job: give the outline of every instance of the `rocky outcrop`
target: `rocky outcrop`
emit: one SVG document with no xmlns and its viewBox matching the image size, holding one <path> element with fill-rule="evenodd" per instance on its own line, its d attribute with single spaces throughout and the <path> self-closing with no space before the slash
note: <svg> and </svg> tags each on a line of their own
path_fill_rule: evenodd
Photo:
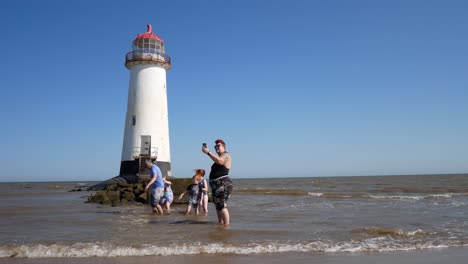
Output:
<svg viewBox="0 0 468 264">
<path fill-rule="evenodd" d="M 102 190 L 106 188 L 106 187 L 110 185 L 121 184 L 136 184 L 141 183 L 142 179 L 136 175 L 120 175 L 99 183 L 95 185 L 88 187 L 88 190 Z"/>
<path fill-rule="evenodd" d="M 144 192 L 145 188 L 149 181 L 149 178 L 138 179 L 137 183 L 126 183 L 122 182 L 107 184 L 104 189 L 98 190 L 88 198 L 87 203 L 95 203 L 114 206 L 131 203 L 138 204 L 148 204 L 148 193 Z M 171 187 L 174 194 L 174 200 L 173 204 L 186 204 L 186 199 L 179 201 L 176 199 L 181 193 L 185 192 L 188 186 L 192 183 L 192 179 L 181 179 L 172 178 L 168 179 L 172 183 Z"/>
</svg>

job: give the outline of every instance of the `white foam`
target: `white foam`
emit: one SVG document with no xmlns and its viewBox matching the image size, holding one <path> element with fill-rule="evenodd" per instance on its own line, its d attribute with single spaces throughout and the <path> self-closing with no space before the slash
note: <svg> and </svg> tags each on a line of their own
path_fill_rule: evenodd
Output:
<svg viewBox="0 0 468 264">
<path fill-rule="evenodd" d="M 381 199 L 406 199 L 417 200 L 428 199 L 447 198 L 451 198 L 457 196 L 468 196 L 468 193 L 442 193 L 440 194 L 433 194 L 417 196 L 405 195 L 369 195 L 370 198 Z"/>
<path fill-rule="evenodd" d="M 416 229 L 418 230 L 408 232 L 404 235 L 409 236 L 414 236 L 419 235 L 426 234 L 423 230 L 419 229 Z"/>
<path fill-rule="evenodd" d="M 465 206 L 465 203 L 460 201 L 456 202 L 452 202 L 451 205 L 454 207 L 460 207 Z"/>
<path fill-rule="evenodd" d="M 129 246 L 119 245 L 115 245 L 106 242 L 92 243 L 78 243 L 70 245 L 57 244 L 49 245 L 38 245 L 0 246 L 0 257 L 18 257 L 33 258 L 56 257 L 107 257 L 130 256 L 139 256 L 160 255 L 164 256 L 177 255 L 210 254 L 235 254 L 242 255 L 289 252 L 325 252 L 329 253 L 344 252 L 373 252 L 406 251 L 420 249 L 441 248 L 453 246 L 460 246 L 460 243 L 447 242 L 447 244 L 441 244 L 439 241 L 436 246 L 430 242 L 412 244 L 386 237 L 377 237 L 364 240 L 354 240 L 343 242 L 334 243 L 329 241 L 295 242 L 273 242 L 253 243 L 238 245 L 232 245 L 219 243 L 203 244 L 199 243 L 179 245 L 171 245 L 167 247 L 163 247 L 152 245 Z"/>
<path fill-rule="evenodd" d="M 395 195 L 385 195 L 379 196 L 373 195 L 369 195 L 370 198 L 381 199 L 402 199 L 419 200 L 424 199 L 424 196 L 413 196 Z"/>
<path fill-rule="evenodd" d="M 314 196 L 318 197 L 323 196 L 323 193 L 308 192 L 309 197 L 310 196 Z"/>
</svg>

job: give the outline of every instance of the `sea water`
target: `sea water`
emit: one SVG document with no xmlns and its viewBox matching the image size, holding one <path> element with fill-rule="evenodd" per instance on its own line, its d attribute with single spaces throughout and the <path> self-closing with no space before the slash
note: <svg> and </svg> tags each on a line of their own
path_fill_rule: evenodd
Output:
<svg viewBox="0 0 468 264">
<path fill-rule="evenodd" d="M 231 224 L 227 229 L 218 225 L 214 204 L 209 204 L 208 216 L 184 215 L 185 205 L 173 205 L 172 214 L 160 216 L 153 214 L 149 206 L 130 204 L 114 207 L 85 202 L 93 192 L 69 192 L 75 188 L 94 184 L 87 182 L 0 183 L 0 257 L 42 258 L 47 257 L 88 257 L 159 256 L 222 254 L 248 255 L 276 253 L 319 253 L 330 254 L 344 252 L 358 253 L 412 251 L 439 248 L 459 248 L 468 246 L 468 175 L 425 175 L 420 176 L 340 177 L 247 179 L 233 178 L 235 189 L 229 202 Z"/>
</svg>

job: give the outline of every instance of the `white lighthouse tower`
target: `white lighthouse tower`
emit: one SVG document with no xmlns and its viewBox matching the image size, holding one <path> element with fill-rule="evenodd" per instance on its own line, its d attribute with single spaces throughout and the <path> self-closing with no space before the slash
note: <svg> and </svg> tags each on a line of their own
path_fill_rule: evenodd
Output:
<svg viewBox="0 0 468 264">
<path fill-rule="evenodd" d="M 132 44 L 132 51 L 126 54 L 125 66 L 130 70 L 130 76 L 128 98 L 121 163 L 120 170 L 120 175 L 149 174 L 144 164 L 145 159 L 157 160 L 157 164 L 161 169 L 163 175 L 171 176 L 171 168 L 169 134 L 166 77 L 166 73 L 171 67 L 171 59 L 165 52 L 165 46 L 164 42 L 160 37 L 153 33 L 151 25 L 147 25 L 147 32 L 137 35 Z"/>
</svg>

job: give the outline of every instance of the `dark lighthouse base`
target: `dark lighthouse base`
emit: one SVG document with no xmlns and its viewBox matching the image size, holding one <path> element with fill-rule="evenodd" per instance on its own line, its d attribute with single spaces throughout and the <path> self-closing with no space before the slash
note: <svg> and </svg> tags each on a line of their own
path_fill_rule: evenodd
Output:
<svg viewBox="0 0 468 264">
<path fill-rule="evenodd" d="M 146 167 L 144 158 L 141 161 L 138 159 L 136 160 L 122 161 L 121 163 L 119 175 L 148 175 L 149 177 L 150 172 L 148 168 Z M 156 165 L 160 168 L 163 175 L 164 176 L 170 176 L 171 166 L 170 162 L 156 161 Z"/>
<path fill-rule="evenodd" d="M 136 160 L 124 161 L 121 162 L 120 171 L 119 175 L 95 185 L 88 188 L 88 190 L 98 190 L 106 188 L 110 184 L 124 183 L 131 184 L 137 183 L 141 178 L 148 178 L 150 174 L 149 169 L 145 165 L 145 159 L 140 162 L 140 158 Z M 156 165 L 160 168 L 163 176 L 170 176 L 171 168 L 170 162 L 156 161 Z"/>
</svg>

